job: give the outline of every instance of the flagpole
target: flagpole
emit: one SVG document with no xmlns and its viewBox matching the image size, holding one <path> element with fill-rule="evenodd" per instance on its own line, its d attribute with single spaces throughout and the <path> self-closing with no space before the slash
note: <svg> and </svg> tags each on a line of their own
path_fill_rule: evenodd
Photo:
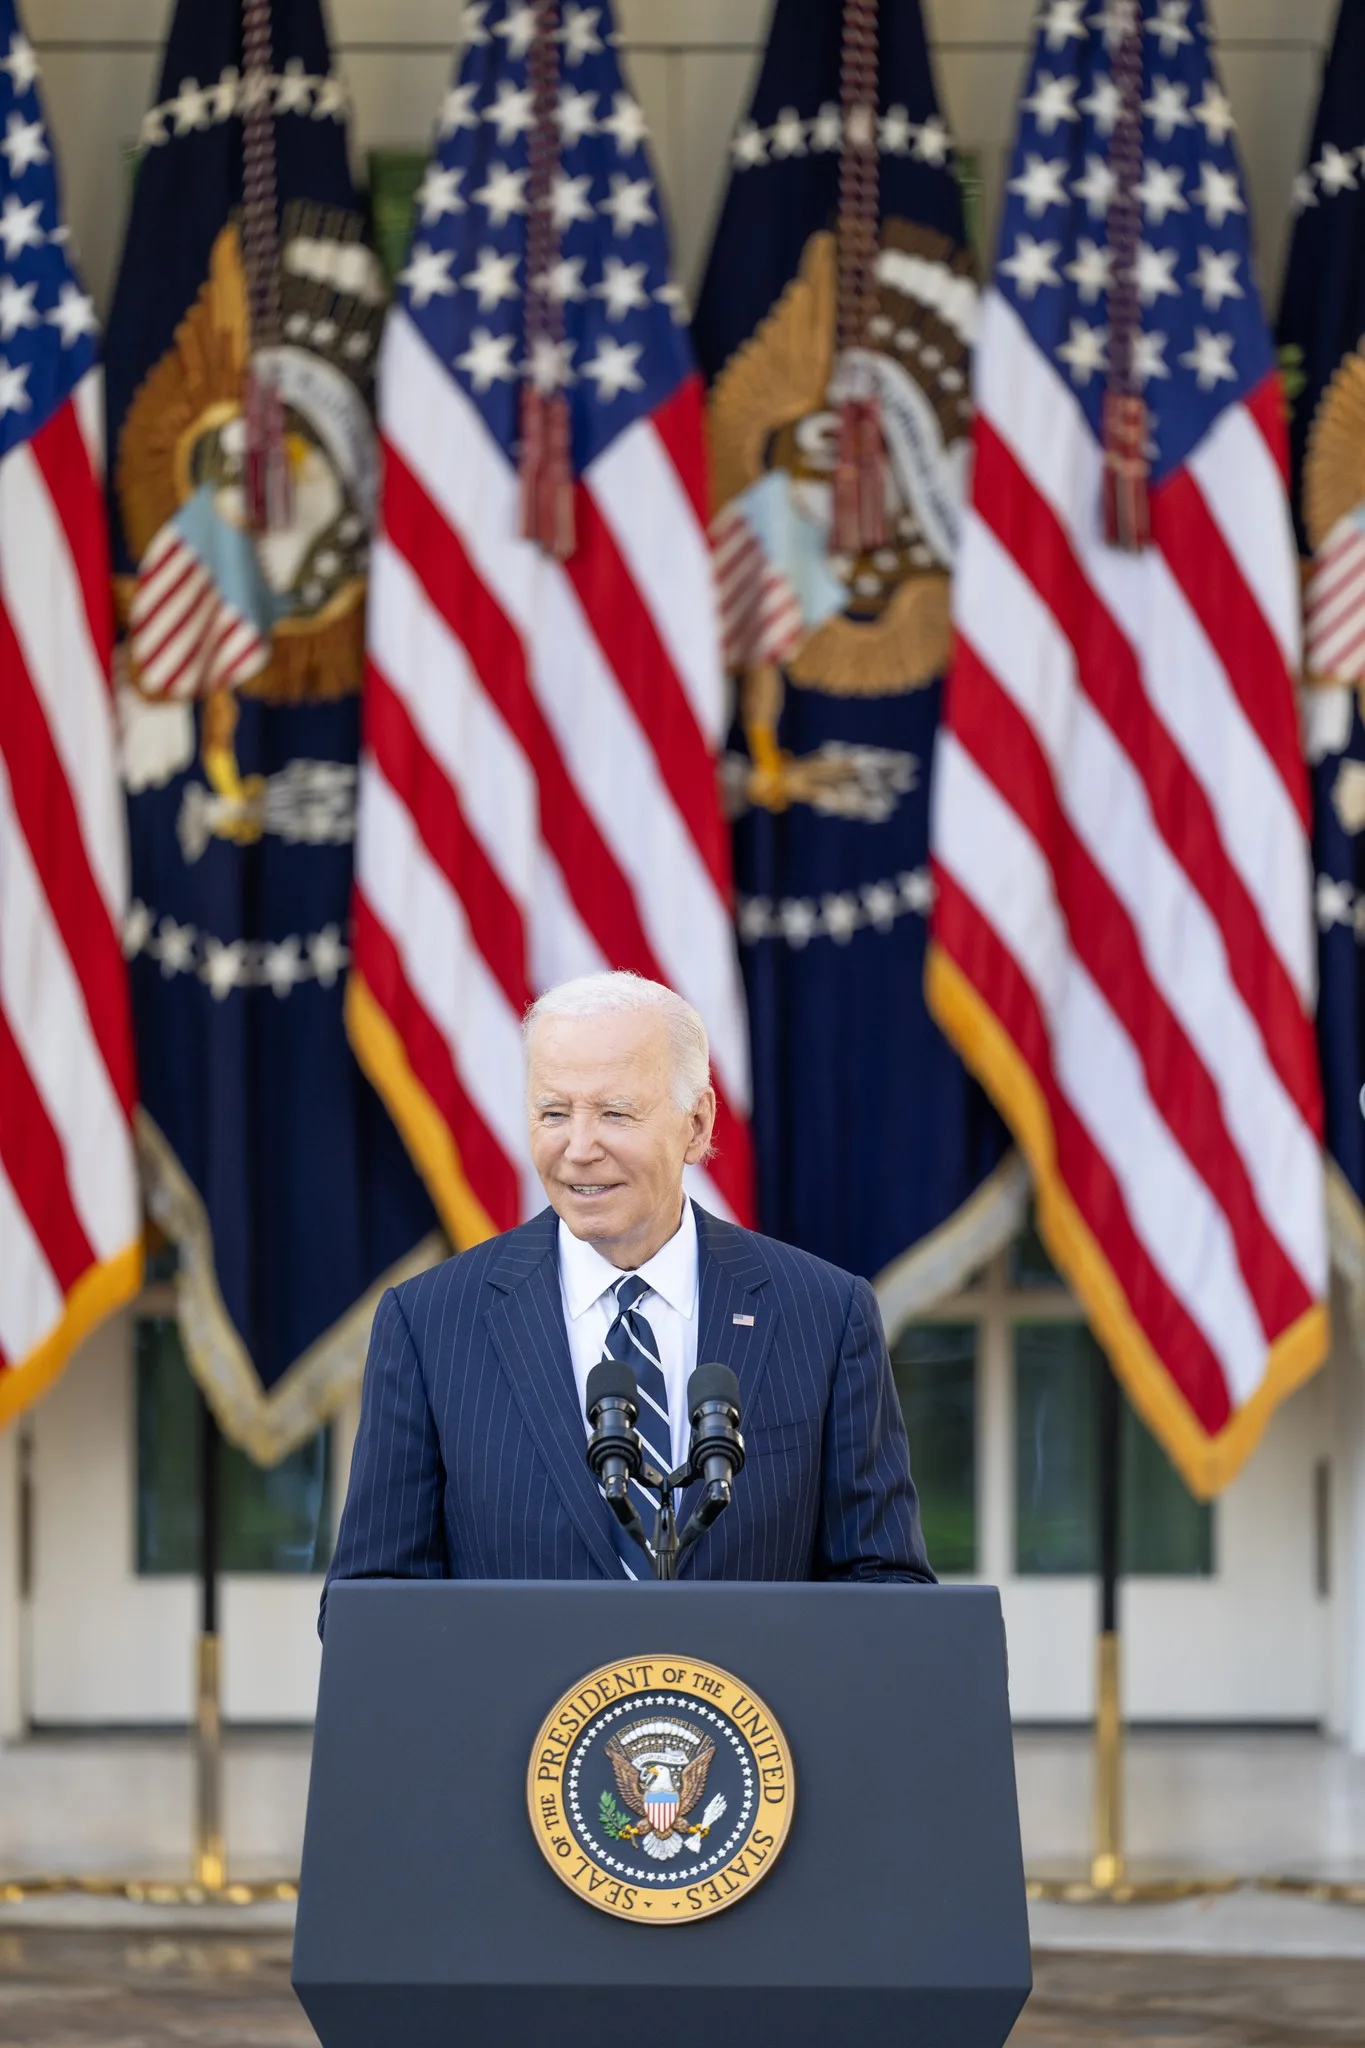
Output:
<svg viewBox="0 0 1365 2048">
<path fill-rule="evenodd" d="M 1121 1396 L 1116 1376 L 1107 1361 L 1100 1375 L 1098 1399 L 1099 1559 L 1100 1623 L 1097 1641 L 1097 1679 L 1094 1736 L 1094 1831 L 1090 1881 L 1097 1892 L 1114 1891 L 1124 1877 L 1123 1828 L 1123 1738 L 1120 1687 L 1120 1640 L 1118 1614 L 1121 1495 Z"/>
<path fill-rule="evenodd" d="M 196 1721 L 195 1744 L 196 1819 L 193 1859 L 194 1882 L 210 1892 L 223 1889 L 226 1878 L 221 1795 L 221 1715 L 219 1611 L 219 1491 L 221 1435 L 211 1408 L 200 1389 L 198 1396 L 200 1423 L 200 1627 L 196 1648 Z"/>
<path fill-rule="evenodd" d="M 1125 1752 L 1121 1699 L 1120 1565 L 1123 1396 L 1118 1378 L 1107 1358 L 1098 1381 L 1096 1421 L 1099 1627 L 1096 1636 L 1096 1696 L 1092 1738 L 1093 1779 L 1092 1844 L 1087 1867 L 1031 1871 L 1027 1887 L 1030 1898 L 1072 1904 L 1121 1904 L 1169 1901 L 1236 1890 L 1244 1880 L 1230 1874 L 1189 1874 L 1158 1866 L 1135 1878 L 1127 1867 L 1123 1827 Z"/>
</svg>

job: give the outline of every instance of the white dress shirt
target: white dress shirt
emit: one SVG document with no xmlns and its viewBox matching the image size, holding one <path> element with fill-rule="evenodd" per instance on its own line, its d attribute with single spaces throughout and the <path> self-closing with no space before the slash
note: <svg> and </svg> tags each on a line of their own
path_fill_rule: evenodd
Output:
<svg viewBox="0 0 1365 2048">
<path fill-rule="evenodd" d="M 690 1200 L 684 1199 L 680 1227 L 661 1249 L 636 1270 L 651 1290 L 636 1306 L 654 1331 L 668 1397 L 672 1460 L 676 1467 L 686 1457 L 691 1439 L 685 1387 L 697 1363 L 699 1278 L 697 1228 Z M 580 1413 L 584 1414 L 585 1435 L 589 1433 L 585 1410 L 586 1384 L 590 1371 L 603 1357 L 606 1336 L 617 1311 L 612 1290 L 625 1275 L 588 1243 L 575 1237 L 561 1218 L 558 1228 L 558 1263 L 561 1295 Z"/>
</svg>

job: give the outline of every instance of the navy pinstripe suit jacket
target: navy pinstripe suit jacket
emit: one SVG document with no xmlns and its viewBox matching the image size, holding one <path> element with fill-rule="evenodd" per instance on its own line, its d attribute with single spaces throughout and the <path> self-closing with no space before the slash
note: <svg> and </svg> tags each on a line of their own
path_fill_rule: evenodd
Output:
<svg viewBox="0 0 1365 2048">
<path fill-rule="evenodd" d="M 578 1407 L 559 1286 L 556 1217 L 550 1211 L 385 1293 L 375 1316 L 349 1488 L 328 1581 L 353 1578 L 622 1578 L 608 1509 L 585 1460 L 586 1426 Z M 728 1363 L 739 1380 L 747 1458 L 730 1507 L 682 1563 L 683 1576 L 755 1580 L 857 1579 L 934 1582 L 922 1538 L 904 1427 L 875 1296 L 867 1283 L 798 1250 L 717 1219 L 699 1208 L 699 1361 Z M 696 1490 L 688 1490 L 679 1519 L 690 1515 Z"/>
</svg>

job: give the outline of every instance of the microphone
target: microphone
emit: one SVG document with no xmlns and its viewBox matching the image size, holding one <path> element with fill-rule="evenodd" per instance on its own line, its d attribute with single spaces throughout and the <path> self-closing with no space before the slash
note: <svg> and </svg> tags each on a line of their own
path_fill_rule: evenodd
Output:
<svg viewBox="0 0 1365 2048">
<path fill-rule="evenodd" d="M 587 1461 L 604 1491 L 613 1513 L 624 1526 L 639 1519 L 629 1497 L 629 1479 L 639 1475 L 642 1463 L 642 1446 L 634 1425 L 640 1408 L 636 1377 L 628 1362 L 605 1358 L 590 1370 L 586 1384 L 585 1409 L 592 1431 L 587 1447 Z"/>
<path fill-rule="evenodd" d="M 692 1430 L 690 1478 L 704 1481 L 706 1490 L 692 1520 L 702 1528 L 710 1526 L 730 1503 L 733 1477 L 744 1467 L 745 1449 L 739 1426 L 741 1417 L 738 1381 L 733 1371 L 722 1363 L 697 1366 L 688 1383 L 688 1404 Z"/>
</svg>

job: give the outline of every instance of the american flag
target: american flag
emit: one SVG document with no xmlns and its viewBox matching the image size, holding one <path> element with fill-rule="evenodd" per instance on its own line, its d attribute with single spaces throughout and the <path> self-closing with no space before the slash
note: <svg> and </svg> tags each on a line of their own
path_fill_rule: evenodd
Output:
<svg viewBox="0 0 1365 2048">
<path fill-rule="evenodd" d="M 270 645 L 247 611 L 233 603 L 222 587 L 226 563 L 214 563 L 212 570 L 181 532 L 182 518 L 168 522 L 140 560 L 129 610 L 129 653 L 141 693 L 152 698 L 188 699 L 235 687 L 258 674 L 270 663 Z M 197 500 L 191 499 L 191 517 L 202 510 Z M 249 549 L 250 537 L 239 536 Z"/>
<path fill-rule="evenodd" d="M 1314 681 L 1355 684 L 1365 677 L 1365 530 L 1359 510 L 1343 515 L 1327 535 L 1315 555 L 1305 589 L 1305 668 Z"/>
<path fill-rule="evenodd" d="M 1299 584 L 1286 495 L 1283 400 L 1257 292 L 1231 110 L 1217 77 L 1201 0 L 1141 0 L 1141 222 L 1132 271 L 1140 322 L 1133 362 L 1149 411 L 1153 545 L 1123 554 L 1102 540 L 1102 418 L 1109 350 L 1111 144 L 1122 106 L 1115 61 L 1133 16 L 1123 1 L 1050 0 L 1041 9 L 979 342 L 974 485 L 954 593 L 957 651 L 936 767 L 933 834 L 937 896 L 929 990 L 937 1014 L 1006 1112 L 1034 1168 L 1042 1227 L 1136 1404 L 1201 1497 L 1225 1484 L 1252 1447 L 1276 1401 L 1317 1366 L 1326 1345 L 1326 1258 L 1306 777 L 1300 759 L 1293 690 L 1300 654 Z"/>
<path fill-rule="evenodd" d="M 93 307 L 71 263 L 52 148 L 37 90 L 38 67 L 11 0 L 0 2 L 0 263 L 0 1427 L 43 1389 L 87 1331 L 140 1284 L 141 1228 L 132 1137 L 134 1074 L 128 990 L 119 934 L 127 904 L 126 825 L 117 774 L 111 683 L 112 619 L 102 483 L 102 401 Z"/>
<path fill-rule="evenodd" d="M 495 0 L 464 8 L 463 60 L 445 100 L 381 357 L 379 414 L 385 464 L 379 536 L 373 554 L 357 855 L 354 957 L 347 1013 L 357 1053 L 388 1102 L 457 1242 L 468 1243 L 544 1205 L 527 1153 L 519 1021 L 536 993 L 567 977 L 615 966 L 672 984 L 707 1022 L 718 1096 L 717 1155 L 696 1190 L 720 1211 L 749 1220 L 747 1032 L 730 913 L 730 862 L 714 772 L 726 711 L 706 521 L 702 407 L 640 110 L 623 81 L 609 6 L 563 4 L 557 41 L 559 163 L 552 194 L 559 249 L 541 284 L 562 316 L 562 335 L 536 350 L 540 387 L 570 399 L 576 547 L 562 564 L 520 536 L 519 420 L 524 361 L 535 7 Z"/>
<path fill-rule="evenodd" d="M 727 670 L 735 672 L 757 665 L 779 665 L 793 654 L 806 632 L 800 599 L 791 582 L 769 555 L 747 518 L 742 502 L 732 501 L 715 513 L 710 526 L 722 627 L 723 654 Z"/>
</svg>

